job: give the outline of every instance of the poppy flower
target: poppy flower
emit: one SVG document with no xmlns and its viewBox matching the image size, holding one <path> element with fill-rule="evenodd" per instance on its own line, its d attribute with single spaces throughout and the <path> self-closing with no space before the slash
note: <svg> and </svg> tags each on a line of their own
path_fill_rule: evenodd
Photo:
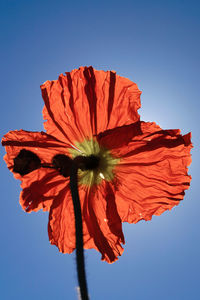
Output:
<svg viewBox="0 0 200 300">
<path fill-rule="evenodd" d="M 42 210 L 49 211 L 48 233 L 50 242 L 58 247 L 62 253 L 71 253 L 75 248 L 74 212 L 69 183 L 69 172 L 66 166 L 70 167 L 70 160 L 75 158 L 78 162 L 80 157 L 88 157 L 87 166 L 83 163 L 78 172 L 79 191 L 82 214 L 84 248 L 94 248 L 102 254 L 102 259 L 110 263 L 115 261 L 123 252 L 124 236 L 122 230 L 122 222 L 136 223 L 141 220 L 150 220 L 153 215 L 159 215 L 179 204 L 184 197 L 184 191 L 189 188 L 191 178 L 187 172 L 187 168 L 191 161 L 190 151 L 192 146 L 189 134 L 181 135 L 179 130 L 164 130 L 154 123 L 140 121 L 140 117 L 137 111 L 140 107 L 140 92 L 136 84 L 125 78 L 119 76 L 113 71 L 98 71 L 89 66 L 80 68 L 59 76 L 58 80 L 47 81 L 41 86 L 42 94 L 45 104 L 43 111 L 45 132 L 33 132 L 21 130 L 11 131 L 4 136 L 2 143 L 6 148 L 5 160 L 8 167 L 21 182 L 22 191 L 20 195 L 20 203 L 23 209 L 27 212 Z"/>
</svg>

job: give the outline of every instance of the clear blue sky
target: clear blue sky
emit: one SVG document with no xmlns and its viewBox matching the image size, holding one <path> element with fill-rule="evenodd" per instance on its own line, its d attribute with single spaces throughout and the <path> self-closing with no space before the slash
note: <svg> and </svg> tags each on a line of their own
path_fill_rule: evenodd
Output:
<svg viewBox="0 0 200 300">
<path fill-rule="evenodd" d="M 200 299 L 199 283 L 200 223 L 199 170 L 200 166 L 199 141 L 200 84 L 199 80 L 200 58 L 200 1 L 189 0 L 149 1 L 119 0 L 108 1 L 28 0 L 0 0 L 0 45 L 1 127 L 1 137 L 10 130 L 22 129 L 39 131 L 43 130 L 41 109 L 43 104 L 39 86 L 45 81 L 56 79 L 60 73 L 71 70 L 80 66 L 91 65 L 97 69 L 114 70 L 120 75 L 127 77 L 137 83 L 142 92 L 142 99 L 141 119 L 145 121 L 155 121 L 165 129 L 180 128 L 184 134 L 192 130 L 192 140 L 195 146 L 192 151 L 193 159 L 189 172 L 193 177 L 190 190 L 186 192 L 185 200 L 171 211 L 157 217 L 153 217 L 152 221 L 123 225 L 126 242 L 124 253 L 117 262 L 111 265 L 100 261 L 100 254 L 93 250 L 86 250 L 86 260 L 89 289 L 92 300 L 112 299 L 137 300 L 195 300 Z M 47 231 L 48 213 L 43 212 L 27 214 L 23 212 L 19 204 L 20 182 L 15 180 L 3 161 L 4 150 L 1 146 L 1 175 L 0 228 L 1 232 L 0 263 L 0 298 L 4 300 L 29 299 L 52 300 L 77 299 L 75 288 L 77 285 L 74 254 L 60 254 L 55 246 L 49 244 Z"/>
</svg>

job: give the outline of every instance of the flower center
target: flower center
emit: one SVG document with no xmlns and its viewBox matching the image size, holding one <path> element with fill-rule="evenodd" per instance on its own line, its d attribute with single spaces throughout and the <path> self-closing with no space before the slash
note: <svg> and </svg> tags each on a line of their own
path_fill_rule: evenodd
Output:
<svg viewBox="0 0 200 300">
<path fill-rule="evenodd" d="M 100 184 L 102 180 L 110 181 L 114 179 L 114 169 L 119 159 L 114 157 L 111 154 L 109 150 L 99 145 L 99 143 L 94 139 L 86 140 L 81 143 L 75 143 L 75 147 L 68 149 L 73 159 L 78 163 L 79 167 L 78 175 L 79 179 L 79 183 L 88 186 L 96 185 Z"/>
<path fill-rule="evenodd" d="M 98 168 L 100 161 L 100 157 L 99 157 L 95 155 L 92 154 L 87 157 L 87 161 L 85 166 L 86 170 L 93 170 Z"/>
<path fill-rule="evenodd" d="M 98 168 L 99 166 L 100 161 L 100 157 L 92 154 L 88 156 L 76 156 L 74 159 L 74 161 L 82 171 L 89 170 L 94 170 Z"/>
</svg>

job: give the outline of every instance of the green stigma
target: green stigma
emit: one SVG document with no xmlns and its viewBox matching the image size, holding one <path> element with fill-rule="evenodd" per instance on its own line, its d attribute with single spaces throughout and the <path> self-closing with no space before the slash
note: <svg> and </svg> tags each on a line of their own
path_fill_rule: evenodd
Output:
<svg viewBox="0 0 200 300">
<path fill-rule="evenodd" d="M 114 169 L 119 160 L 118 158 L 114 158 L 111 154 L 109 150 L 99 145 L 99 143 L 95 140 L 97 139 L 85 139 L 82 143 L 75 142 L 74 146 L 76 146 L 74 148 L 70 148 L 68 149 L 73 159 L 78 156 L 96 156 L 99 160 L 98 166 L 94 169 L 90 170 L 83 170 L 79 169 L 78 173 L 78 177 L 79 183 L 88 186 L 96 185 L 100 184 L 102 180 L 111 181 L 114 179 Z"/>
</svg>

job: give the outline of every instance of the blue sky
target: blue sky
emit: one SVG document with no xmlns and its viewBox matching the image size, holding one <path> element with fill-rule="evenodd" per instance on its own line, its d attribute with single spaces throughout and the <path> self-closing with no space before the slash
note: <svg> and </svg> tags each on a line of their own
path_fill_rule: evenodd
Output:
<svg viewBox="0 0 200 300">
<path fill-rule="evenodd" d="M 180 205 L 158 217 L 154 217 L 150 222 L 123 225 L 126 242 L 124 253 L 117 262 L 111 265 L 100 261 L 100 254 L 93 250 L 85 251 L 89 292 L 92 299 L 161 300 L 191 300 L 200 298 L 199 286 L 200 250 L 199 228 L 200 224 L 199 180 L 200 157 L 199 152 L 199 122 L 200 100 L 199 83 L 200 55 L 200 6 L 199 1 L 176 0 L 172 1 L 132 1 L 106 1 L 28 0 L 1 0 L 0 5 L 1 111 L 1 137 L 10 130 L 21 129 L 39 131 L 43 130 L 41 109 L 43 105 L 40 89 L 40 84 L 47 80 L 57 79 L 59 74 L 86 65 L 91 65 L 97 69 L 113 70 L 137 83 L 142 93 L 142 107 L 139 112 L 143 121 L 156 121 L 163 129 L 180 128 L 184 134 L 191 131 L 194 148 L 192 152 L 193 162 L 189 169 L 193 179 L 190 187 Z M 4 150 L 1 146 L 1 195 L 0 208 L 1 214 L 0 223 L 1 233 L 0 264 L 1 268 L 0 281 L 0 298 L 4 300 L 19 299 L 39 300 L 52 299 L 77 299 L 76 289 L 77 283 L 76 276 L 75 255 L 60 254 L 55 246 L 49 244 L 47 230 L 48 214 L 43 212 L 28 214 L 24 213 L 19 204 L 20 182 L 15 180 L 3 161 Z"/>
</svg>

